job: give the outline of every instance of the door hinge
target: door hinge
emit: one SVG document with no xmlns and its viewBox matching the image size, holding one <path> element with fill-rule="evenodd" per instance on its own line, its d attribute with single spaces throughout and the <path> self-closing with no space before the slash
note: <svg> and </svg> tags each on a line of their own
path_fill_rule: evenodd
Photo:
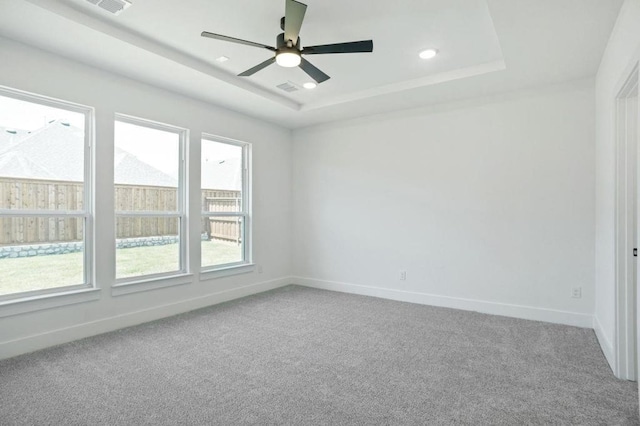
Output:
<svg viewBox="0 0 640 426">
<path fill-rule="evenodd" d="M 638 250 L 639 249 L 635 248 L 633 250 L 633 256 L 636 257 L 638 256 Z"/>
</svg>

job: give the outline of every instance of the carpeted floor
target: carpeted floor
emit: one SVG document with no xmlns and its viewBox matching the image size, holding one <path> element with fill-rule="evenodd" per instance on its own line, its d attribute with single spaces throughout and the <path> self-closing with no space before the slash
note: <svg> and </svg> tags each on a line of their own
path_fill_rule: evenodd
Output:
<svg viewBox="0 0 640 426">
<path fill-rule="evenodd" d="M 591 330 L 290 286 L 266 293 L 7 360 L 0 361 L 0 425 L 28 424 L 39 425 L 245 424 L 334 425 L 383 424 L 580 424 L 639 424 L 637 384 L 614 379 Z"/>
</svg>

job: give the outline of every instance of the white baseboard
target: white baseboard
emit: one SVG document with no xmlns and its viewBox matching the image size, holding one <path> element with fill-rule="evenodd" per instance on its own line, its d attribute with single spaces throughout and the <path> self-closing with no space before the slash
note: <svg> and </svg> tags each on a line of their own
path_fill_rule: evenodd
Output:
<svg viewBox="0 0 640 426">
<path fill-rule="evenodd" d="M 289 277 L 262 282 L 219 292 L 152 308 L 85 323 L 40 334 L 0 343 L 0 359 L 11 357 L 80 339 L 155 320 L 232 300 L 289 285 L 293 280 Z"/>
<path fill-rule="evenodd" d="M 586 328 L 593 328 L 593 315 L 535 307 L 452 297 L 368 286 L 300 277 L 292 277 L 292 283 L 299 285 L 316 288 L 376 297 L 406 302 L 478 312 L 496 315 L 568 325 Z"/>
<path fill-rule="evenodd" d="M 612 343 L 607 336 L 603 329 L 598 317 L 594 314 L 593 321 L 593 328 L 603 353 L 610 367 L 614 373 L 617 371 L 616 366 L 616 360 L 614 354 L 614 348 Z"/>
</svg>

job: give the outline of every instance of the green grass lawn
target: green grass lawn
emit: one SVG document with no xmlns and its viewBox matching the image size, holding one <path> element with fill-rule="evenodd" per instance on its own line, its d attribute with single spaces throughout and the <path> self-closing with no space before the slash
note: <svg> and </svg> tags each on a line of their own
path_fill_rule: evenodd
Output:
<svg viewBox="0 0 640 426">
<path fill-rule="evenodd" d="M 80 284 L 83 282 L 83 252 L 67 254 L 7 259 L 0 259 L 0 295 Z M 122 278 L 177 271 L 179 267 L 178 244 L 170 244 L 169 245 L 120 249 L 116 251 L 117 277 Z M 242 260 L 241 247 L 234 243 L 218 241 L 202 241 L 202 264 L 208 266 L 225 264 Z"/>
</svg>

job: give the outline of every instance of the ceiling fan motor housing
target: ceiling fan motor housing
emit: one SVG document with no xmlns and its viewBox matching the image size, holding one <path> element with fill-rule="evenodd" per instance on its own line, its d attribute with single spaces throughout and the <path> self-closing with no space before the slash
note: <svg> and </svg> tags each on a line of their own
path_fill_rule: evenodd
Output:
<svg viewBox="0 0 640 426">
<path fill-rule="evenodd" d="M 299 36 L 295 44 L 288 44 L 289 40 L 285 40 L 285 35 L 286 34 L 282 33 L 277 36 L 276 41 L 276 49 L 278 52 L 282 51 L 299 52 L 300 40 Z"/>
</svg>

